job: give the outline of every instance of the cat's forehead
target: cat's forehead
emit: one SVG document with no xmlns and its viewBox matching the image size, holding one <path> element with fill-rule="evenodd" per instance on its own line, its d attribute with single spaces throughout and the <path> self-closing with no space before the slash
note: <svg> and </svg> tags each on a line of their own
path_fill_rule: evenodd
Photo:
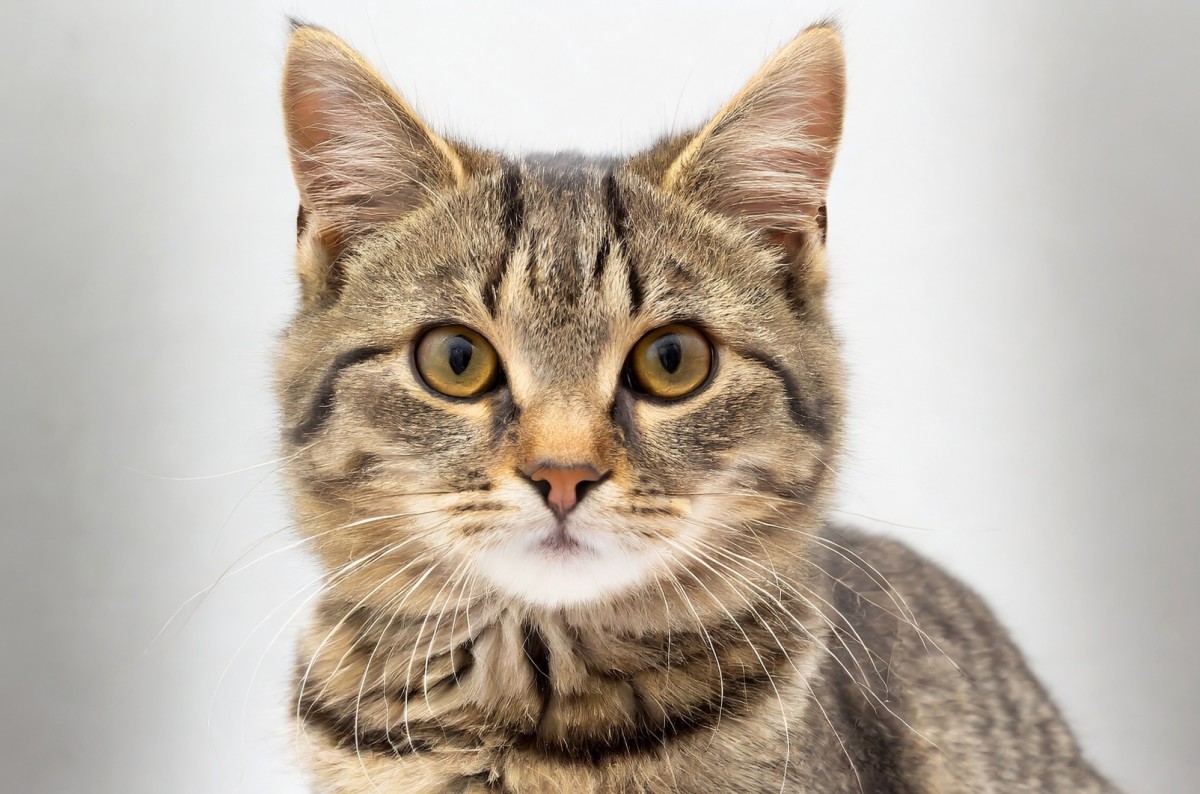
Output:
<svg viewBox="0 0 1200 794">
<path fill-rule="evenodd" d="M 705 324 L 761 319 L 778 263 L 746 243 L 745 234 L 666 194 L 616 160 L 557 153 L 501 161 L 475 179 L 468 189 L 387 231 L 356 252 L 347 305 L 369 307 L 371 317 L 427 325 L 455 320 L 484 331 L 501 325 L 509 336 L 536 346 L 542 339 L 560 347 L 567 335 L 580 347 L 591 347 L 624 330 L 649 330 L 656 324 L 692 320 Z"/>
<path fill-rule="evenodd" d="M 505 164 L 497 189 L 499 205 L 499 224 L 506 237 L 507 250 L 502 253 L 526 275 L 530 289 L 544 300 L 569 300 L 598 288 L 608 256 L 624 222 L 625 207 L 614 208 L 612 199 L 615 163 L 571 154 L 532 155 L 518 162 Z M 511 267 L 503 267 L 492 276 L 506 276 Z"/>
</svg>

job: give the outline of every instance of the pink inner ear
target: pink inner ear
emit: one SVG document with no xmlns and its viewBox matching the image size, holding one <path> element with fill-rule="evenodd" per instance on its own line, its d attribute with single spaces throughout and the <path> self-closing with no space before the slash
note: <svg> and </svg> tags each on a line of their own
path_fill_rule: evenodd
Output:
<svg viewBox="0 0 1200 794">
<path fill-rule="evenodd" d="M 323 110 L 330 100 L 325 91 L 316 86 L 308 86 L 301 89 L 293 89 L 289 91 L 292 95 L 289 111 L 289 118 L 293 145 L 303 151 L 308 152 L 328 141 L 330 136 L 328 115 Z"/>
<path fill-rule="evenodd" d="M 775 235 L 812 231 L 825 197 L 840 136 L 844 90 L 844 67 L 840 41 L 834 31 L 820 28 L 808 30 L 777 54 L 730 104 L 724 108 L 681 157 L 672 186 L 692 193 L 713 209 Z"/>
<path fill-rule="evenodd" d="M 840 95 L 836 88 L 819 79 L 800 79 L 797 83 L 749 97 L 747 109 L 713 137 L 718 147 L 716 177 L 724 181 L 729 210 L 757 226 L 794 232 L 814 222 L 818 206 L 823 204 L 833 164 L 839 132 Z"/>
<path fill-rule="evenodd" d="M 778 245 L 790 251 L 797 252 L 801 249 L 804 243 L 804 236 L 802 232 L 777 232 L 768 233 L 768 238 L 773 244 Z"/>
<path fill-rule="evenodd" d="M 396 220 L 424 204 L 435 193 L 459 183 L 462 165 L 454 151 L 424 124 L 384 79 L 347 45 L 326 31 L 304 28 L 293 33 L 284 74 L 284 106 L 294 174 L 306 208 L 313 214 L 312 222 L 321 232 L 320 242 L 332 250 L 362 230 Z"/>
</svg>

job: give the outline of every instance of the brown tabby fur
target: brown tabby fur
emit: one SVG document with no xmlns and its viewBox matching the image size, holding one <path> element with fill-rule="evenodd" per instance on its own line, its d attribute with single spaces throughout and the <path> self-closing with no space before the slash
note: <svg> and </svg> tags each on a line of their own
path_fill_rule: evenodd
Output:
<svg viewBox="0 0 1200 794">
<path fill-rule="evenodd" d="M 438 138 L 355 52 L 322 29 L 296 27 L 285 68 L 284 107 L 302 201 L 299 250 L 303 304 L 283 340 L 278 379 L 296 516 L 329 575 L 299 656 L 295 711 L 301 749 L 318 790 L 329 792 L 1113 792 L 1084 759 L 1056 710 L 983 604 L 967 588 L 901 545 L 825 525 L 824 508 L 839 447 L 842 375 L 825 305 L 824 196 L 840 132 L 844 76 L 840 40 L 829 26 L 812 27 L 788 46 L 705 128 L 622 162 L 559 156 L 510 159 Z M 571 521 L 657 559 L 637 580 L 578 601 L 553 596 L 555 563 L 511 582 L 485 555 L 551 519 L 519 468 L 546 461 L 586 462 L 612 474 L 581 502 Z M 718 364 L 709 382 L 687 398 L 665 403 L 634 394 L 620 378 L 629 349 L 648 331 L 678 321 L 702 328 L 712 340 Z M 426 327 L 467 324 L 492 342 L 504 364 L 505 384 L 476 400 L 447 399 L 424 386 L 412 364 L 412 342 Z"/>
</svg>

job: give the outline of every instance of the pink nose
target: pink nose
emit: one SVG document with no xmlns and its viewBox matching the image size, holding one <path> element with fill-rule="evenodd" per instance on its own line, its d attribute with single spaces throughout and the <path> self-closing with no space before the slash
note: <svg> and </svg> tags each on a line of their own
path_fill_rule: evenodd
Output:
<svg viewBox="0 0 1200 794">
<path fill-rule="evenodd" d="M 578 504 L 589 488 L 601 480 L 605 475 L 589 464 L 568 466 L 553 466 L 547 465 L 538 467 L 528 476 L 541 493 L 547 504 L 561 520 Z"/>
</svg>

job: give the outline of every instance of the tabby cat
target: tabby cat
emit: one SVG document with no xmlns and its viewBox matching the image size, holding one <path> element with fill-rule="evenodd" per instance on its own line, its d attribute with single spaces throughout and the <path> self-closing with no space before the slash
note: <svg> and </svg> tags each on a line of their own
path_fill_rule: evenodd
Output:
<svg viewBox="0 0 1200 794">
<path fill-rule="evenodd" d="M 842 375 L 826 305 L 825 196 L 841 131 L 846 76 L 840 36 L 830 25 L 812 26 L 785 47 L 706 125 L 627 159 L 557 155 L 513 158 L 443 139 L 354 51 L 323 28 L 295 25 L 286 58 L 283 98 L 292 165 L 301 196 L 298 254 L 302 304 L 284 336 L 277 380 L 295 514 L 328 576 L 300 651 L 294 704 L 299 746 L 319 792 L 1114 792 L 1086 761 L 1049 698 L 977 595 L 907 548 L 825 523 L 841 433 Z"/>
</svg>

